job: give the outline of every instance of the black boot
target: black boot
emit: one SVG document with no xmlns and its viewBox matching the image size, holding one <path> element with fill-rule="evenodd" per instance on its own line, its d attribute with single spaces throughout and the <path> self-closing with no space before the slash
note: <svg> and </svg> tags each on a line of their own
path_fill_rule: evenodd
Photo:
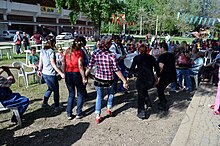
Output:
<svg viewBox="0 0 220 146">
<path fill-rule="evenodd" d="M 158 108 L 159 110 L 168 111 L 169 109 L 168 105 L 165 103 L 160 103 L 162 102 L 158 103 Z"/>
<path fill-rule="evenodd" d="M 138 112 L 137 117 L 141 119 L 145 119 L 146 117 L 145 111 L 143 110 L 142 110 Z"/>
</svg>

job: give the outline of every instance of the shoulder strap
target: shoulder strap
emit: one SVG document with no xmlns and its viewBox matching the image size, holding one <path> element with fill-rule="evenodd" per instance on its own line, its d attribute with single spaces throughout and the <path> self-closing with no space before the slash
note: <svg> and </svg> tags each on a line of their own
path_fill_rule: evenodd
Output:
<svg viewBox="0 0 220 146">
<path fill-rule="evenodd" d="M 118 47 L 118 45 L 117 47 L 115 43 L 112 44 L 115 46 L 116 52 L 118 54 L 119 54 Z"/>
</svg>

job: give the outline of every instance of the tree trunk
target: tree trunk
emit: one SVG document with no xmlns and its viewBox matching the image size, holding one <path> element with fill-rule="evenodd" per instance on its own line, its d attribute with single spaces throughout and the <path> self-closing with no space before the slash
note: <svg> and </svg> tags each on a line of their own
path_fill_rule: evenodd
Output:
<svg viewBox="0 0 220 146">
<path fill-rule="evenodd" d="M 108 25 L 108 32 L 110 35 L 110 26 L 111 22 L 109 20 Z"/>
<path fill-rule="evenodd" d="M 99 16 L 98 29 L 98 33 L 100 37 L 101 31 L 101 13 Z"/>
<path fill-rule="evenodd" d="M 141 15 L 140 26 L 140 33 L 138 34 L 142 35 L 142 17 Z"/>
</svg>

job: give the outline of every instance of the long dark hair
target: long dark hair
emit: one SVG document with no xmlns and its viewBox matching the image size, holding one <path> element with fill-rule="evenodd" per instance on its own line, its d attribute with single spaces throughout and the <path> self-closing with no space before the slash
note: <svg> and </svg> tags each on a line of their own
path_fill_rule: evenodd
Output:
<svg viewBox="0 0 220 146">
<path fill-rule="evenodd" d="M 78 38 L 74 40 L 71 47 L 70 47 L 69 51 L 67 51 L 68 56 L 69 60 L 71 56 L 71 53 L 75 51 L 76 50 L 80 50 L 82 45 L 82 41 L 81 43 L 80 38 L 79 40 Z"/>
<path fill-rule="evenodd" d="M 48 40 L 44 46 L 44 49 L 50 49 L 51 47 L 51 42 L 49 41 Z"/>
</svg>

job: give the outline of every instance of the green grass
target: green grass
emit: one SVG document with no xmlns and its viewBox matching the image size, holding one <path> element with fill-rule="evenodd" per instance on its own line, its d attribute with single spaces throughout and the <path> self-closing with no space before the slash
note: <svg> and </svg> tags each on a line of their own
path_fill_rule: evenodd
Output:
<svg viewBox="0 0 220 146">
<path fill-rule="evenodd" d="M 95 42 L 87 42 L 87 45 L 95 45 L 97 43 Z"/>
<path fill-rule="evenodd" d="M 8 60 L 7 56 L 6 55 L 5 53 L 2 60 L 0 60 L 0 66 L 5 65 L 10 65 L 14 62 L 16 61 L 20 61 L 25 62 L 25 56 L 26 58 L 25 54 L 21 54 L 19 55 L 15 54 L 11 55 L 13 56 L 13 58 Z"/>
</svg>

